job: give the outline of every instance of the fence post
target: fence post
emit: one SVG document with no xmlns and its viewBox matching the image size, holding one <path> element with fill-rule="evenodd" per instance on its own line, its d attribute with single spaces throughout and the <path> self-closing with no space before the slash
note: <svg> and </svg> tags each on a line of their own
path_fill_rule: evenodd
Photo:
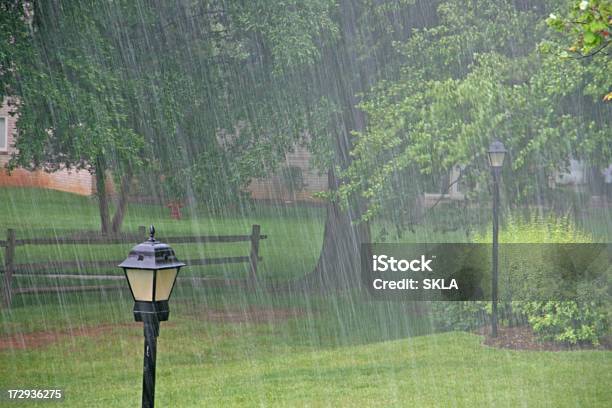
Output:
<svg viewBox="0 0 612 408">
<path fill-rule="evenodd" d="M 15 229 L 7 229 L 7 238 L 5 250 L 5 257 L 4 280 L 4 303 L 7 308 L 11 307 L 12 299 L 11 287 L 12 285 L 12 280 L 14 269 L 14 257 L 16 240 L 15 235 Z"/>
<path fill-rule="evenodd" d="M 260 225 L 252 225 L 252 230 L 250 238 L 251 245 L 250 254 L 250 273 L 249 277 L 252 282 L 255 282 L 257 277 L 257 268 L 259 248 L 260 232 L 261 228 Z"/>
<path fill-rule="evenodd" d="M 143 238 L 144 240 L 147 235 L 146 231 L 146 227 L 144 226 L 138 226 L 138 235 Z"/>
</svg>

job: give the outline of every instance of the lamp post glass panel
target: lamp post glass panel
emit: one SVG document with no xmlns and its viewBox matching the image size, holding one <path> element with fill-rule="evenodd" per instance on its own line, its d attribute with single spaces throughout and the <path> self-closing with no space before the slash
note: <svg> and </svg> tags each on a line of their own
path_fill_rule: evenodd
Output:
<svg viewBox="0 0 612 408">
<path fill-rule="evenodd" d="M 153 408 L 154 402 L 156 346 L 157 337 L 159 333 L 159 322 L 169 320 L 169 309 L 168 302 L 174 286 L 180 268 L 186 264 L 177 260 L 173 249 L 169 246 L 154 239 L 155 229 L 151 225 L 149 239 L 133 248 L 126 259 L 119 265 L 124 271 L 131 292 L 135 302 L 133 311 L 135 320 L 143 322 L 145 342 L 142 404 L 142 408 Z"/>
<path fill-rule="evenodd" d="M 499 226 L 498 222 L 499 200 L 499 180 L 506 153 L 507 152 L 504 146 L 501 142 L 496 140 L 490 144 L 488 151 L 488 160 L 492 171 L 493 181 L 493 235 L 492 242 L 493 246 L 492 251 L 492 304 L 491 327 L 491 337 L 497 337 L 498 316 L 497 311 L 498 285 L 498 236 Z"/>
</svg>

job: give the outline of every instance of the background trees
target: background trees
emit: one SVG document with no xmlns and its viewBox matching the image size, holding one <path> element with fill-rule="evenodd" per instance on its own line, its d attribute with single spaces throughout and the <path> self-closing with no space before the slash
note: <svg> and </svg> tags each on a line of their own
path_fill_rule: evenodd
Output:
<svg viewBox="0 0 612 408">
<path fill-rule="evenodd" d="M 590 93 L 601 92 L 605 93 L 603 100 L 608 101 L 612 100 L 612 95 L 609 88 L 609 73 L 612 68 L 609 46 L 612 41 L 612 3 L 608 0 L 575 0 L 567 2 L 567 6 L 556 13 L 551 13 L 546 21 L 548 25 L 563 34 L 559 38 L 545 39 L 541 45 L 541 49 L 546 52 L 555 52 L 561 59 L 587 59 L 585 68 L 589 70 L 592 78 L 590 85 L 586 90 Z"/>
<path fill-rule="evenodd" d="M 339 283 L 359 269 L 358 245 L 369 239 L 368 220 L 386 211 L 392 213 L 400 230 L 412 222 L 416 197 L 456 164 L 464 166 L 462 180 L 471 187 L 472 198 L 486 195 L 484 150 L 492 138 L 501 138 L 511 151 L 512 181 L 506 192 L 513 203 L 541 201 L 550 176 L 572 157 L 588 158 L 592 166 L 603 164 L 611 157 L 609 138 L 610 108 L 600 98 L 610 91 L 609 26 L 609 1 L 582 2 L 557 0 L 473 1 L 289 0 L 279 4 L 267 1 L 115 1 L 102 4 L 88 0 L 36 2 L 3 1 L 0 80 L 5 94 L 19 96 L 19 152 L 11 166 L 85 169 L 97 175 L 102 231 L 119 232 L 133 178 L 148 193 L 197 202 L 214 211 L 244 204 L 241 196 L 250 179 L 271 174 L 296 142 L 308 145 L 321 172 L 327 172 L 330 189 L 324 242 L 320 259 L 311 279 Z M 103 182 L 110 168 L 122 192 L 112 221 Z M 547 24 L 570 33 L 557 33 L 547 28 Z M 558 58 L 561 51 L 580 58 Z"/>
<path fill-rule="evenodd" d="M 60 8 L 56 2 L 36 3 L 15 1 L 3 3 L 3 17 L 2 70 L 3 95 L 17 96 L 19 133 L 15 144 L 20 153 L 11 159 L 10 167 L 42 168 L 48 171 L 55 171 L 64 168 L 90 171 L 96 175 L 102 231 L 109 232 L 121 223 L 122 212 L 118 211 L 112 224 L 105 187 L 106 171 L 112 167 L 116 175 L 129 174 L 131 168 L 142 164 L 142 150 L 145 142 L 133 125 L 128 102 L 130 88 L 116 69 L 118 57 L 103 30 L 84 3 L 75 3 L 73 7 Z"/>
<path fill-rule="evenodd" d="M 512 202 L 538 202 L 555 170 L 563 169 L 570 157 L 587 159 L 591 165 L 603 165 L 612 157 L 610 142 L 610 107 L 604 104 L 593 90 L 612 86 L 610 74 L 595 70 L 582 60 L 559 60 L 557 55 L 539 53 L 538 42 L 551 36 L 543 20 L 547 13 L 559 6 L 553 2 L 530 2 L 517 6 L 514 2 L 464 1 L 444 1 L 438 8 L 438 24 L 415 31 L 408 41 L 398 46 L 398 52 L 405 56 L 398 79 L 379 82 L 368 94 L 361 106 L 369 118 L 367 130 L 357 134 L 353 161 L 345 174 L 348 180 L 341 190 L 341 197 L 359 190 L 369 205 L 364 218 L 368 219 L 402 200 L 406 208 L 412 202 L 401 197 L 411 192 L 392 181 L 416 174 L 421 185 L 427 185 L 428 179 L 447 172 L 455 163 L 467 166 L 462 175 L 471 187 L 486 185 L 487 166 L 484 154 L 490 140 L 497 138 L 503 141 L 512 153 L 509 170 L 514 174 L 507 193 Z"/>
<path fill-rule="evenodd" d="M 83 0 L 78 2 L 6 2 L 3 20 L 7 41 L 3 43 L 2 81 L 5 94 L 18 96 L 20 102 L 17 147 L 19 151 L 10 165 L 52 171 L 62 168 L 86 169 L 96 174 L 102 232 L 119 231 L 132 178 L 136 176 L 155 186 L 162 180 L 171 196 L 196 198 L 212 208 L 222 208 L 236 199 L 250 179 L 269 173 L 304 132 L 305 107 L 310 100 L 296 97 L 296 89 L 302 93 L 307 84 L 302 71 L 317 60 L 322 36 L 333 40 L 335 29 L 329 18 L 332 1 L 287 2 L 286 7 L 277 7 L 267 2 L 177 2 L 118 1 L 101 7 L 95 2 Z M 116 216 L 110 221 L 104 181 L 108 168 L 122 186 Z"/>
</svg>

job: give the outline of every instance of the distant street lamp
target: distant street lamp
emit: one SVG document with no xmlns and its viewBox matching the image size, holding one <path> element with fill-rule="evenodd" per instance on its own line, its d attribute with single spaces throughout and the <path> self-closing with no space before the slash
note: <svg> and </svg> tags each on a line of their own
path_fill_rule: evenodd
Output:
<svg viewBox="0 0 612 408">
<path fill-rule="evenodd" d="M 126 259 L 118 266 L 124 269 L 130 290 L 135 302 L 133 310 L 135 321 L 143 321 L 145 341 L 142 404 L 142 408 L 154 408 L 156 345 L 160 321 L 167 321 L 169 316 L 169 309 L 168 302 L 174 286 L 178 272 L 184 263 L 179 262 L 170 246 L 155 240 L 155 229 L 151 225 L 149 239 L 133 248 Z"/>
<path fill-rule="evenodd" d="M 493 230 L 492 267 L 492 309 L 491 324 L 492 328 L 491 337 L 497 337 L 497 333 L 498 317 L 497 312 L 498 290 L 498 236 L 499 226 L 498 222 L 499 200 L 499 180 L 501 175 L 501 171 L 507 151 L 504 146 L 500 141 L 496 140 L 490 144 L 488 151 L 488 160 L 492 171 L 493 181 Z"/>
</svg>

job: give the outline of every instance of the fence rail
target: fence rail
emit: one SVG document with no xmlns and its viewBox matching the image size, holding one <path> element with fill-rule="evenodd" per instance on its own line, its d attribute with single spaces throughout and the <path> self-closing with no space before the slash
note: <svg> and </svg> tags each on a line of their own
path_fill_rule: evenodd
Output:
<svg viewBox="0 0 612 408">
<path fill-rule="evenodd" d="M 68 244 L 77 245 L 81 244 L 85 245 L 90 244 L 119 244 L 132 243 L 142 238 L 142 235 L 136 234 L 131 234 L 118 237 L 102 235 L 98 237 L 92 236 L 72 237 L 39 238 L 17 239 L 12 244 L 16 246 L 27 245 L 45 245 Z M 172 244 L 195 243 L 225 243 L 251 241 L 253 235 L 229 235 L 227 236 L 188 236 L 166 237 L 157 237 L 157 240 L 171 242 Z M 0 241 L 0 247 L 7 247 L 10 241 Z M 267 235 L 259 235 L 260 239 L 266 239 Z"/>
<path fill-rule="evenodd" d="M 101 260 L 87 261 L 75 260 L 67 261 L 61 260 L 55 261 L 28 263 L 15 263 L 15 247 L 26 245 L 71 245 L 134 244 L 140 242 L 146 235 L 144 226 L 140 226 L 137 233 L 127 233 L 111 236 L 107 236 L 92 232 L 74 234 L 69 236 L 46 238 L 33 238 L 17 239 L 15 229 L 7 229 L 7 240 L 0 240 L 0 246 L 5 250 L 3 287 L 4 297 L 4 305 L 10 308 L 13 294 L 26 293 L 38 293 L 52 290 L 59 291 L 60 287 L 46 288 L 26 288 L 12 289 L 12 283 L 15 273 L 20 274 L 61 269 L 86 269 L 115 267 L 123 260 Z M 202 258 L 182 260 L 188 266 L 199 266 L 238 263 L 249 263 L 249 270 L 248 281 L 254 281 L 257 277 L 257 265 L 262 259 L 259 255 L 259 241 L 268 237 L 260 233 L 261 229 L 260 225 L 252 225 L 251 235 L 197 236 L 175 236 L 163 237 L 158 240 L 172 244 L 195 243 L 197 244 L 212 243 L 251 242 L 249 255 L 239 256 L 208 258 Z M 82 286 L 83 290 L 94 290 L 94 285 Z M 88 274 L 68 274 L 75 279 Z M 78 286 L 70 286 L 70 291 L 78 291 Z M 97 286 L 102 290 L 106 286 Z"/>
</svg>

